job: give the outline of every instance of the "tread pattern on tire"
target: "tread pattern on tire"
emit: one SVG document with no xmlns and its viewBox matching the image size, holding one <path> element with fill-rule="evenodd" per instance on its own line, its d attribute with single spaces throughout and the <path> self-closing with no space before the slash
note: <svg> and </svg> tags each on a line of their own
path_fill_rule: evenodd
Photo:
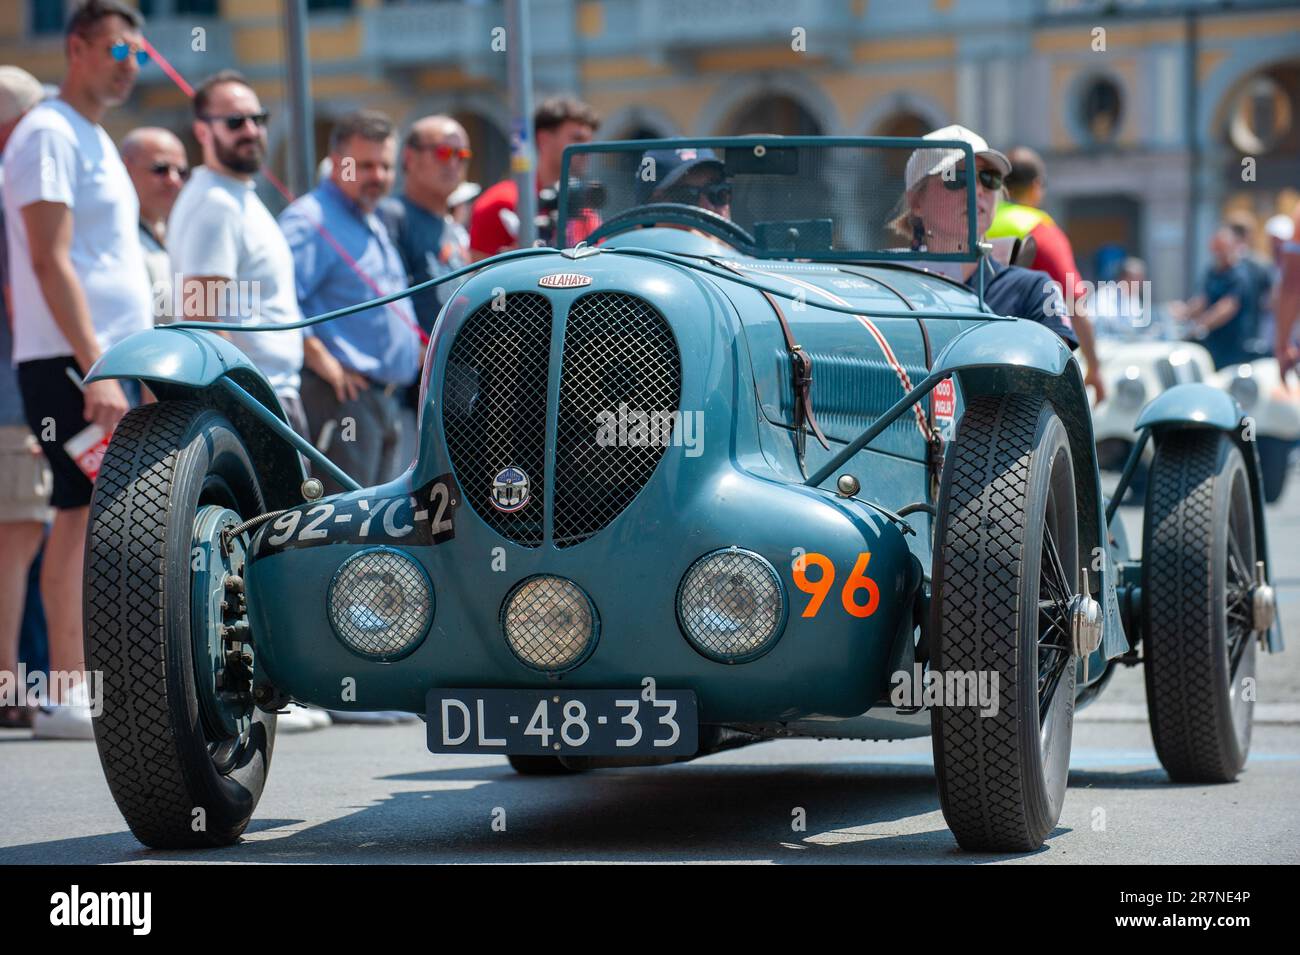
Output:
<svg viewBox="0 0 1300 955">
<path fill-rule="evenodd" d="M 167 401 L 135 408 L 122 419 L 103 459 L 95 487 L 86 553 L 84 601 L 87 669 L 103 672 L 103 709 L 94 722 L 96 740 L 109 788 L 131 831 L 146 845 L 159 846 L 226 844 L 239 836 L 248 820 L 223 825 L 209 813 L 207 831 L 192 832 L 196 780 L 188 779 L 179 755 L 172 714 L 186 712 L 185 701 L 168 699 L 163 574 L 173 478 L 182 441 L 193 419 L 204 410 L 197 403 Z"/>
<path fill-rule="evenodd" d="M 1227 656 L 1221 662 L 1213 627 L 1207 624 L 1218 611 L 1212 581 L 1212 556 L 1216 521 L 1215 482 L 1219 475 L 1222 435 L 1217 431 L 1193 430 L 1169 434 L 1158 447 L 1151 471 L 1144 525 L 1143 562 L 1145 617 L 1144 656 L 1149 719 L 1157 755 L 1172 778 L 1181 781 L 1229 781 L 1239 773 L 1235 755 L 1226 751 L 1219 728 L 1232 722 L 1225 694 Z"/>
<path fill-rule="evenodd" d="M 945 467 L 951 470 L 947 517 L 942 529 L 942 580 L 938 595 L 944 630 L 937 670 L 997 671 L 1000 675 L 999 714 L 983 718 L 975 707 L 943 707 L 937 711 L 936 742 L 942 737 L 942 758 L 936 746 L 936 767 L 945 817 L 959 843 L 967 849 L 1034 849 L 1042 842 L 1026 812 L 1023 741 L 1017 713 L 1020 656 L 1018 639 L 989 640 L 989 634 L 1019 633 L 1019 582 L 1025 542 L 1025 510 L 1033 446 L 1043 399 L 1027 395 L 979 396 L 967 404 L 960 427 L 979 430 L 991 438 L 984 441 L 956 441 Z"/>
</svg>

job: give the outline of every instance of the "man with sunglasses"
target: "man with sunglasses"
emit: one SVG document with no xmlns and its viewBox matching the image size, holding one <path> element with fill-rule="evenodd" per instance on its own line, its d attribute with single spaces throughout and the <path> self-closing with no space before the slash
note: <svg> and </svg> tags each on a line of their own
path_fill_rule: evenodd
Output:
<svg viewBox="0 0 1300 955">
<path fill-rule="evenodd" d="M 466 130 L 450 115 L 432 115 L 416 121 L 407 134 L 401 154 L 401 165 L 404 177 L 402 194 L 382 199 L 377 208 L 377 214 L 386 227 L 405 265 L 408 282 L 413 285 L 447 273 L 468 264 L 468 236 L 450 215 L 449 202 L 451 195 L 464 181 L 472 155 Z M 426 333 L 430 333 L 441 306 L 450 298 L 454 288 L 444 285 L 414 295 L 411 300 L 419 323 Z"/>
<path fill-rule="evenodd" d="M 217 322 L 285 324 L 300 321 L 292 253 L 276 222 L 256 192 L 255 177 L 265 157 L 267 115 L 257 95 L 240 73 L 226 69 L 202 81 L 193 96 L 193 132 L 202 149 L 203 164 L 195 169 L 181 190 L 168 221 L 167 244 L 180 285 L 177 304 L 185 318 Z M 229 337 L 267 377 L 294 429 L 306 437 L 307 425 L 300 393 L 303 341 L 301 329 L 270 332 L 229 332 Z"/>
<path fill-rule="evenodd" d="M 174 318 L 172 265 L 164 241 L 167 220 L 189 172 L 184 146 L 176 136 L 168 130 L 157 127 L 142 127 L 131 131 L 121 142 L 121 155 L 136 191 L 140 206 L 139 235 L 151 288 L 154 322 L 168 322 Z"/>
<path fill-rule="evenodd" d="M 139 203 L 115 145 L 100 124 L 108 111 L 128 99 L 138 75 L 143 44 L 140 14 L 115 0 L 87 0 L 70 16 L 65 36 L 67 72 L 58 97 L 35 106 L 16 127 L 6 147 L 4 200 L 14 318 L 14 355 L 27 421 L 39 440 L 53 472 L 51 503 L 56 512 L 42 570 L 42 596 L 48 619 L 51 669 L 68 673 L 83 671 L 82 566 L 92 484 L 64 447 L 91 422 L 110 433 L 131 405 L 122 384 L 108 379 L 79 388 L 81 378 L 106 349 L 152 323 L 150 292 L 138 235 Z M 41 710 L 34 725 L 39 734 L 91 738 L 88 698 L 82 683 L 62 705 Z"/>
<path fill-rule="evenodd" d="M 649 150 L 643 154 L 636 176 L 636 195 L 638 204 L 663 203 L 675 203 L 696 206 L 730 220 L 731 186 L 727 180 L 723 163 L 712 150 L 688 147 L 673 149 Z"/>
</svg>

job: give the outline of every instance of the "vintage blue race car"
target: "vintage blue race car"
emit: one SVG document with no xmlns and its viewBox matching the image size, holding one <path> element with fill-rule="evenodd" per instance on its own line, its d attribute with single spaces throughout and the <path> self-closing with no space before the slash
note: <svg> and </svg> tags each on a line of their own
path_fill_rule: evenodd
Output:
<svg viewBox="0 0 1300 955">
<path fill-rule="evenodd" d="M 433 330 L 421 384 L 418 456 L 402 476 L 362 489 L 292 431 L 267 381 L 234 345 L 190 322 L 139 333 L 105 354 L 89 377 L 143 380 L 160 400 L 129 412 L 113 436 L 95 488 L 85 567 L 87 665 L 105 678 L 96 738 L 109 786 L 134 835 L 155 848 L 232 844 L 248 824 L 269 771 L 278 710 L 291 700 L 342 710 L 402 709 L 425 717 L 432 753 L 498 753 L 529 775 L 673 762 L 776 737 L 932 738 L 941 808 L 959 844 L 971 850 L 1035 849 L 1058 823 L 1067 780 L 1073 719 L 1122 665 L 1144 664 L 1155 748 L 1173 780 L 1230 781 L 1243 769 L 1250 741 L 1257 645 L 1282 649 L 1267 561 L 1258 457 L 1231 396 L 1201 384 L 1172 387 L 1145 408 L 1124 482 L 1152 443 L 1140 564 L 1100 489 L 1088 401 L 1070 348 L 1042 323 L 993 315 L 975 288 L 949 277 L 987 254 L 975 230 L 974 161 L 969 145 L 917 139 L 752 138 L 593 144 L 568 151 L 557 235 L 583 237 L 575 248 L 510 251 L 448 278 L 459 284 Z M 969 228 L 959 251 L 931 252 L 889 232 L 908 160 L 918 148 L 962 151 L 952 217 Z M 725 213 L 654 188 L 653 150 L 711 150 L 729 188 Z M 299 456 L 346 490 L 325 497 Z"/>
</svg>

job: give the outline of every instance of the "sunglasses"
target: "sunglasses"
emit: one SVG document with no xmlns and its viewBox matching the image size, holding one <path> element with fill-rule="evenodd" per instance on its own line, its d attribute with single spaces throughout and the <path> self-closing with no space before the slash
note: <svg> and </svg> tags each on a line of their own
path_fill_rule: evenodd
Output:
<svg viewBox="0 0 1300 955">
<path fill-rule="evenodd" d="M 449 162 L 453 159 L 458 159 L 464 162 L 469 162 L 473 156 L 472 149 L 455 147 L 445 144 L 420 144 L 412 147 L 422 151 L 431 151 L 437 160 L 441 162 Z"/>
<path fill-rule="evenodd" d="M 150 55 L 143 47 L 137 44 L 130 44 L 125 41 L 119 41 L 109 46 L 108 49 L 114 60 L 118 62 L 124 62 L 133 52 L 138 65 L 143 66 L 149 62 Z"/>
<path fill-rule="evenodd" d="M 165 162 L 156 162 L 149 168 L 153 175 L 162 177 L 169 176 L 173 171 L 183 181 L 187 179 L 189 174 L 188 167 L 176 164 L 172 164 Z"/>
<path fill-rule="evenodd" d="M 219 116 L 208 116 L 202 117 L 203 121 L 211 124 L 218 123 L 223 123 L 228 131 L 236 132 L 243 128 L 246 122 L 251 121 L 259 128 L 263 128 L 267 125 L 269 118 L 269 112 L 265 110 L 257 113 L 245 114 L 234 114 Z"/>
<path fill-rule="evenodd" d="M 684 202 L 688 204 L 695 203 L 702 196 L 713 206 L 718 207 L 730 204 L 732 197 L 732 188 L 730 184 L 723 182 L 704 185 L 683 185 L 672 188 L 670 201 Z"/>
<path fill-rule="evenodd" d="M 1002 174 L 990 169 L 979 169 L 977 175 L 978 182 L 990 191 L 997 191 L 1002 188 L 1004 180 Z M 940 176 L 945 188 L 952 191 L 963 190 L 966 186 L 966 179 L 963 171 L 958 171 L 955 176 L 951 179 Z"/>
</svg>

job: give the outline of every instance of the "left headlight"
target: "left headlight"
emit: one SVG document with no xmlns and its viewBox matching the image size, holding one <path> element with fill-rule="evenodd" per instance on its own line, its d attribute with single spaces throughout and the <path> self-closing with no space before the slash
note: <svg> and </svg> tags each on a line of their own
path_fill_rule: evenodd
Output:
<svg viewBox="0 0 1300 955">
<path fill-rule="evenodd" d="M 425 636 L 433 616 L 434 600 L 431 584 L 422 566 L 405 552 L 391 548 L 371 548 L 350 556 L 339 568 L 330 584 L 327 606 L 329 619 L 337 636 L 351 650 L 365 657 L 380 660 L 396 659 L 412 651 Z"/>
<path fill-rule="evenodd" d="M 678 594 L 678 613 L 680 625 L 691 644 L 706 657 L 722 662 L 743 662 L 770 650 L 780 633 L 785 615 L 784 596 L 779 578 L 771 563 L 758 554 L 735 547 L 712 552 L 697 560 L 684 575 Z"/>
</svg>

